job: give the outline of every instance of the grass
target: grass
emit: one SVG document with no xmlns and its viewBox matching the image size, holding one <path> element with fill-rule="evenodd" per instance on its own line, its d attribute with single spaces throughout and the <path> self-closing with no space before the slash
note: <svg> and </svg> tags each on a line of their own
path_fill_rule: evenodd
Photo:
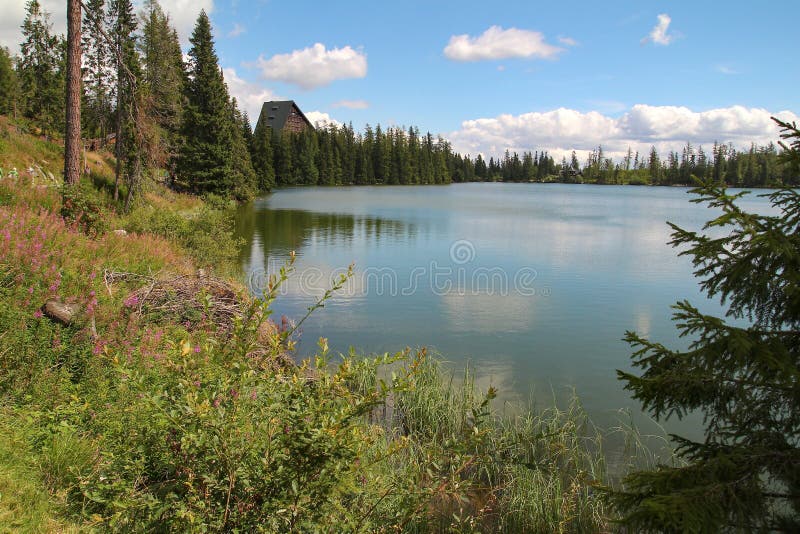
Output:
<svg viewBox="0 0 800 534">
<path fill-rule="evenodd" d="M 64 497 L 50 493 L 41 476 L 42 471 L 36 464 L 37 455 L 30 447 L 31 440 L 30 429 L 24 424 L 4 410 L 0 414 L 0 474 L 0 533 L 75 533 L 87 530 L 85 526 L 65 518 L 66 503 Z"/>
</svg>

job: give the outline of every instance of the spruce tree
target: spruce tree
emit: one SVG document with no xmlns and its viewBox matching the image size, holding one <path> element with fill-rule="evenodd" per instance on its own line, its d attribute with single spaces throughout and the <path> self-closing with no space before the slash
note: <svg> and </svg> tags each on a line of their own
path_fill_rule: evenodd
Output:
<svg viewBox="0 0 800 534">
<path fill-rule="evenodd" d="M 719 297 L 728 307 L 727 316 L 747 322 L 747 326 L 735 326 L 718 317 L 703 314 L 686 300 L 676 304 L 674 318 L 681 335 L 693 339 L 687 350 L 673 350 L 628 331 L 625 338 L 634 348 L 634 365 L 644 370 L 641 376 L 618 371 L 621 381 L 657 420 L 701 411 L 705 418 L 705 439 L 697 442 L 673 435 L 678 453 L 687 463 L 684 467 L 660 466 L 655 470 L 632 473 L 624 480 L 624 489 L 610 494 L 622 514 L 624 524 L 636 531 L 653 530 L 672 532 L 765 531 L 800 531 L 800 193 L 789 188 L 767 195 L 779 216 L 745 213 L 735 202 L 746 193 L 730 194 L 712 178 L 693 191 L 700 196 L 695 199 L 723 212 L 705 225 L 704 230 L 713 230 L 714 236 L 688 231 L 674 225 L 671 244 L 691 258 L 702 288 L 711 297 Z M 800 170 L 800 133 L 794 124 L 781 123 L 787 143 L 783 157 L 788 168 Z"/>
<path fill-rule="evenodd" d="M 155 157 L 155 163 L 163 168 L 174 164 L 180 142 L 181 115 L 183 106 L 183 92 L 185 76 L 182 54 L 177 33 L 171 24 L 169 17 L 162 9 L 156 0 L 148 0 L 145 4 L 142 29 L 141 48 L 143 63 L 143 81 L 149 93 L 147 112 L 160 130 L 159 140 Z"/>
<path fill-rule="evenodd" d="M 196 193 L 210 192 L 227 195 L 233 191 L 234 186 L 232 173 L 233 155 L 233 131 L 228 94 L 214 47 L 209 18 L 203 9 L 200 14 L 190 40 L 192 47 L 189 53 L 188 79 L 185 88 L 185 104 L 181 130 L 184 140 L 177 161 L 177 175 Z"/>
<path fill-rule="evenodd" d="M 258 122 L 253 136 L 253 140 L 251 148 L 251 156 L 252 162 L 256 175 L 258 190 L 262 192 L 269 192 L 275 185 L 275 171 L 273 165 L 273 161 L 274 157 L 272 144 L 273 138 L 273 130 L 263 122 Z"/>
<path fill-rule="evenodd" d="M 0 114 L 11 115 L 15 114 L 17 101 L 17 80 L 11 55 L 7 48 L 0 46 Z"/>
<path fill-rule="evenodd" d="M 83 129 L 90 136 L 103 138 L 108 134 L 112 119 L 112 104 L 113 78 L 109 67 L 113 60 L 112 56 L 111 43 L 106 37 L 105 12 L 105 0 L 88 0 L 85 5 L 83 23 L 82 43 L 84 92 Z"/>
<path fill-rule="evenodd" d="M 26 17 L 22 26 L 22 33 L 24 40 L 21 46 L 21 58 L 18 64 L 18 78 L 24 116 L 32 120 L 47 134 L 60 130 L 63 123 L 64 74 L 64 56 L 65 48 L 61 38 L 51 35 L 50 14 L 44 11 L 37 0 L 30 0 L 26 5 Z"/>
<path fill-rule="evenodd" d="M 230 170 L 232 187 L 230 194 L 240 200 L 244 200 L 252 197 L 256 191 L 256 176 L 252 166 L 249 147 L 244 132 L 249 129 L 249 121 L 246 121 L 246 116 L 239 111 L 236 100 L 232 99 L 230 103 L 230 118 L 229 123 L 231 130 L 230 136 L 232 141 Z"/>
<path fill-rule="evenodd" d="M 120 181 L 124 179 L 128 186 L 129 199 L 133 188 L 138 183 L 141 170 L 141 147 L 138 138 L 141 133 L 139 126 L 141 108 L 138 93 L 141 76 L 141 69 L 135 34 L 137 23 L 131 0 L 110 0 L 108 16 L 111 22 L 112 32 L 112 63 L 116 76 L 115 143 L 116 166 L 115 173 L 114 199 L 118 200 Z"/>
</svg>

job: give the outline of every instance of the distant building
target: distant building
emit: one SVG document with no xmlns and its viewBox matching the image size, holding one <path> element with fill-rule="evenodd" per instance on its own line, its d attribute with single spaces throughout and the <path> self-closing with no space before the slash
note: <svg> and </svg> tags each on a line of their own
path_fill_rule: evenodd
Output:
<svg viewBox="0 0 800 534">
<path fill-rule="evenodd" d="M 294 133 L 299 133 L 311 127 L 312 131 L 314 127 L 292 99 L 287 101 L 270 101 L 264 103 L 257 123 L 256 128 L 262 125 L 270 127 L 274 133 L 279 133 L 285 130 Z"/>
</svg>

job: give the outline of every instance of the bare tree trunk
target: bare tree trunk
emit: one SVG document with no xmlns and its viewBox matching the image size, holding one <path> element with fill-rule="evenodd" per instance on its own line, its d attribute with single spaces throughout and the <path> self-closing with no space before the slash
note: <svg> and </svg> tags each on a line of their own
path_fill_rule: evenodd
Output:
<svg viewBox="0 0 800 534">
<path fill-rule="evenodd" d="M 122 171 L 122 100 L 119 95 L 121 91 L 120 84 L 121 77 L 118 77 L 118 81 L 117 90 L 118 94 L 117 101 L 115 145 L 115 154 L 116 158 L 115 175 L 114 192 L 113 197 L 114 201 L 118 201 L 120 176 Z"/>
<path fill-rule="evenodd" d="M 66 183 L 71 184 L 79 183 L 80 175 L 81 127 L 81 5 L 80 0 L 67 0 L 67 20 L 68 24 L 67 37 L 67 67 L 65 153 L 64 179 Z"/>
</svg>

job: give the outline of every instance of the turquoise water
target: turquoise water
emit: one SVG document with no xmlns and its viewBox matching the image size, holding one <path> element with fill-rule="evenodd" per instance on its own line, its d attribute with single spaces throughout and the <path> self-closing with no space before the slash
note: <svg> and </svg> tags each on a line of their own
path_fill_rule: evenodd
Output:
<svg viewBox="0 0 800 534">
<path fill-rule="evenodd" d="M 297 271 L 274 306 L 276 315 L 298 320 L 326 288 L 331 277 L 354 262 L 356 275 L 345 289 L 303 325 L 299 356 L 313 353 L 319 336 L 326 336 L 333 351 L 346 352 L 350 346 L 363 353 L 395 352 L 406 347 L 426 346 L 440 353 L 457 372 L 469 363 L 475 370 L 481 387 L 495 386 L 509 406 L 565 404 L 575 391 L 594 422 L 605 429 L 618 423 L 620 409 L 630 409 L 635 421 L 648 431 L 652 428 L 616 378 L 615 369 L 630 370 L 630 349 L 621 339 L 627 329 L 676 347 L 687 342 L 678 339 L 670 319 L 672 303 L 687 298 L 704 312 L 721 313 L 720 303 L 708 301 L 700 292 L 689 261 L 668 245 L 670 231 L 666 220 L 696 231 L 716 212 L 691 202 L 687 189 L 553 184 L 479 184 L 443 186 L 308 188 L 283 189 L 241 208 L 236 229 L 247 241 L 241 259 L 244 275 L 257 294 L 264 272 L 275 272 L 295 250 Z M 696 435 L 699 423 L 695 420 L 667 424 L 667 429 Z M 752 195 L 742 203 L 746 209 L 769 212 L 768 200 Z"/>
</svg>

